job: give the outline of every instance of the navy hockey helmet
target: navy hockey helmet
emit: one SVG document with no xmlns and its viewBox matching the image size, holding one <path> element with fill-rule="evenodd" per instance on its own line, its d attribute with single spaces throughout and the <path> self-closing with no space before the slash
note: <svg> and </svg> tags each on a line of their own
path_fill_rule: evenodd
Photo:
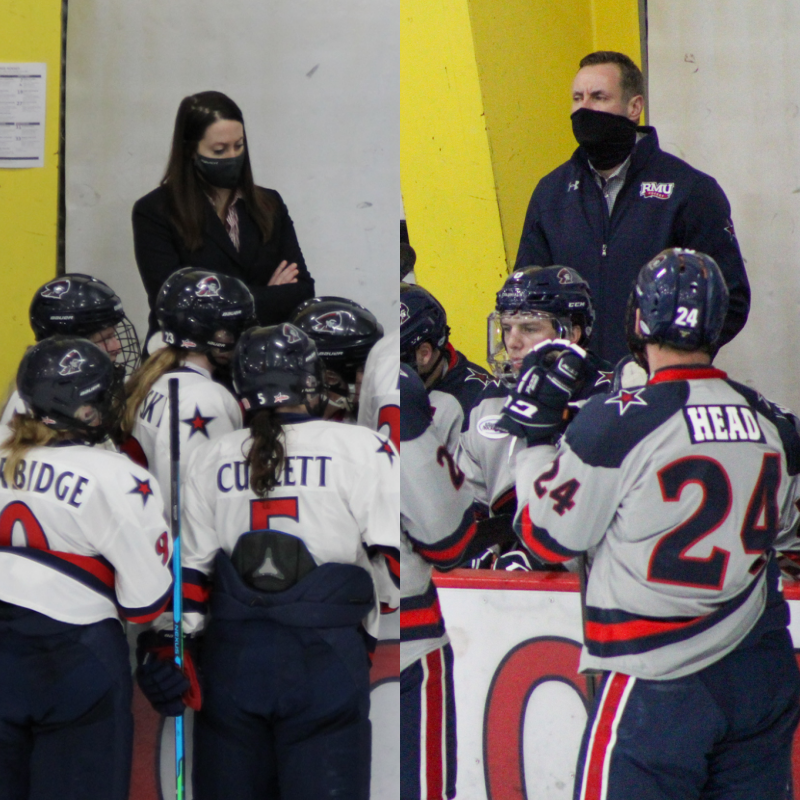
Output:
<svg viewBox="0 0 800 800">
<path fill-rule="evenodd" d="M 708 255 L 688 249 L 674 248 L 664 250 L 641 269 L 635 287 L 637 307 L 640 311 L 640 326 L 645 342 L 664 344 L 683 350 L 695 350 L 713 347 L 720 335 L 728 308 L 728 289 L 717 263 Z"/>
<path fill-rule="evenodd" d="M 246 411 L 251 413 L 263 408 L 274 408 L 290 405 L 304 405 L 309 412 L 318 415 L 322 413 L 327 401 L 323 377 L 324 364 L 318 355 L 315 343 L 302 331 L 290 322 L 272 326 L 251 328 L 242 335 L 235 348 L 232 366 L 233 386 Z"/>
<path fill-rule="evenodd" d="M 171 275 L 164 283 L 156 299 L 156 316 L 166 344 L 185 350 L 211 354 L 230 350 L 245 330 L 257 324 L 254 300 L 247 286 L 237 278 L 219 273 L 184 267 Z M 220 336 L 220 331 L 231 335 L 227 337 Z"/>
<path fill-rule="evenodd" d="M 551 314 L 557 319 L 570 321 L 572 325 L 581 325 L 581 337 L 578 344 L 585 346 L 591 335 L 595 317 L 589 285 L 575 269 L 563 266 L 551 266 L 547 267 L 527 266 L 512 273 L 497 294 L 496 312 L 503 313 L 543 312 Z"/>
<path fill-rule="evenodd" d="M 401 333 L 400 352 L 400 360 L 416 370 L 416 350 L 422 344 L 429 341 L 435 349 L 442 350 L 448 342 L 450 330 L 447 324 L 447 317 L 445 309 L 431 293 L 419 285 L 401 283 L 400 300 L 400 329 Z"/>
<path fill-rule="evenodd" d="M 326 367 L 337 372 L 349 384 L 355 384 L 357 371 L 363 367 L 370 350 L 383 335 L 383 327 L 368 309 L 349 299 L 333 296 L 314 297 L 300 304 L 294 312 L 291 322 L 315 342 L 319 356 L 323 358 Z"/>
<path fill-rule="evenodd" d="M 117 366 L 123 368 L 127 376 L 140 364 L 141 354 L 138 337 L 132 324 L 125 314 L 120 298 L 105 282 L 92 276 L 79 273 L 70 273 L 46 283 L 36 291 L 29 309 L 30 324 L 37 341 L 55 335 L 79 336 L 90 339 L 106 351 Z"/>
<path fill-rule="evenodd" d="M 105 351 L 93 343 L 82 337 L 53 336 L 45 339 L 30 348 L 23 357 L 17 373 L 17 390 L 29 413 L 50 428 L 74 432 L 86 441 L 97 442 L 104 440 L 115 425 L 122 410 L 122 377 Z"/>
</svg>

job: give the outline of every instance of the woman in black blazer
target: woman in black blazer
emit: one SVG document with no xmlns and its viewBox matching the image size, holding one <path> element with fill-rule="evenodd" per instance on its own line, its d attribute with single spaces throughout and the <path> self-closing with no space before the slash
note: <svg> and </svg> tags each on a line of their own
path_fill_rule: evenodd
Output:
<svg viewBox="0 0 800 800">
<path fill-rule="evenodd" d="M 132 214 L 135 255 L 150 307 L 148 337 L 158 329 L 154 313 L 155 298 L 165 279 L 183 265 L 220 272 L 242 279 L 254 296 L 258 321 L 264 326 L 286 321 L 297 304 L 314 295 L 314 282 L 306 267 L 291 218 L 279 192 L 254 185 L 247 145 L 242 112 L 230 98 L 217 91 L 206 91 L 184 98 L 178 109 L 169 162 L 160 186 L 135 202 Z"/>
</svg>

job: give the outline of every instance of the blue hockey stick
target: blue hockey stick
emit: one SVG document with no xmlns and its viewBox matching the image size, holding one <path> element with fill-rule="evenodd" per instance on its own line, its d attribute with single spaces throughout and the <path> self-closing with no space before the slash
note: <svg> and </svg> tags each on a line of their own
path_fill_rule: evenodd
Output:
<svg viewBox="0 0 800 800">
<path fill-rule="evenodd" d="M 170 424 L 171 498 L 171 531 L 173 542 L 173 576 L 174 580 L 173 601 L 173 622 L 174 660 L 179 669 L 183 668 L 182 599 L 181 538 L 180 479 L 179 407 L 178 378 L 170 378 L 168 383 L 169 391 Z M 184 775 L 185 753 L 183 715 L 179 715 L 174 718 L 175 724 L 175 754 L 176 800 L 185 800 L 185 779 Z"/>
</svg>

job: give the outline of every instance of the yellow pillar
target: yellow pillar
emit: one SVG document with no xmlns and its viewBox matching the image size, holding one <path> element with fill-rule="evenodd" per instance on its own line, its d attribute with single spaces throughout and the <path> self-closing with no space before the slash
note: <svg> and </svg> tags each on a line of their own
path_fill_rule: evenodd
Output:
<svg viewBox="0 0 800 800">
<path fill-rule="evenodd" d="M 21 355 L 33 339 L 28 320 L 28 308 L 35 289 L 56 274 L 57 238 L 61 48 L 62 0 L 0 0 L 0 62 L 44 62 L 47 66 L 47 81 L 44 168 L 0 169 L 0 273 L 3 277 L 0 295 L 0 316 L 2 320 L 3 346 L 0 350 L 0 400 L 4 395 L 4 390 L 14 378 Z"/>
<path fill-rule="evenodd" d="M 478 363 L 485 361 L 485 318 L 493 307 L 495 294 L 514 262 L 529 196 L 539 179 L 568 158 L 576 146 L 569 122 L 569 90 L 581 56 L 598 49 L 625 51 L 640 64 L 638 0 L 420 0 L 401 0 L 401 184 L 410 240 L 418 254 L 416 277 L 441 300 L 448 312 L 455 345 Z"/>
</svg>

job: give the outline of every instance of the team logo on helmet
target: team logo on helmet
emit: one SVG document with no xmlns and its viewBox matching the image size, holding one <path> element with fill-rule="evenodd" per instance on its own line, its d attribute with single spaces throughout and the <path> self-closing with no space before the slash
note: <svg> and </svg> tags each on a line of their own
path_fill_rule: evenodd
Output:
<svg viewBox="0 0 800 800">
<path fill-rule="evenodd" d="M 410 313 L 407 305 L 400 303 L 400 324 L 402 325 L 406 323 L 410 317 Z"/>
<path fill-rule="evenodd" d="M 282 393 L 278 393 L 280 394 L 275 395 L 273 401 L 275 403 L 282 403 L 289 400 L 291 398 L 287 395 Z"/>
<path fill-rule="evenodd" d="M 282 332 L 286 339 L 289 344 L 292 344 L 300 341 L 300 337 L 296 329 L 289 323 L 285 323 L 283 326 Z"/>
<path fill-rule="evenodd" d="M 344 326 L 341 311 L 332 311 L 321 315 L 317 318 L 311 330 L 317 333 L 326 333 L 343 330 Z"/>
<path fill-rule="evenodd" d="M 216 276 L 208 276 L 198 281 L 196 288 L 196 296 L 201 297 L 219 297 L 220 283 Z"/>
<path fill-rule="evenodd" d="M 559 284 L 564 285 L 569 284 L 574 282 L 570 270 L 566 268 L 563 268 L 557 273 L 557 277 Z"/>
<path fill-rule="evenodd" d="M 47 284 L 40 294 L 41 297 L 60 300 L 70 289 L 71 284 L 69 279 L 60 279 Z"/>
<path fill-rule="evenodd" d="M 59 363 L 59 374 L 65 376 L 81 372 L 82 365 L 86 361 L 77 350 L 73 349 L 66 354 Z"/>
</svg>

